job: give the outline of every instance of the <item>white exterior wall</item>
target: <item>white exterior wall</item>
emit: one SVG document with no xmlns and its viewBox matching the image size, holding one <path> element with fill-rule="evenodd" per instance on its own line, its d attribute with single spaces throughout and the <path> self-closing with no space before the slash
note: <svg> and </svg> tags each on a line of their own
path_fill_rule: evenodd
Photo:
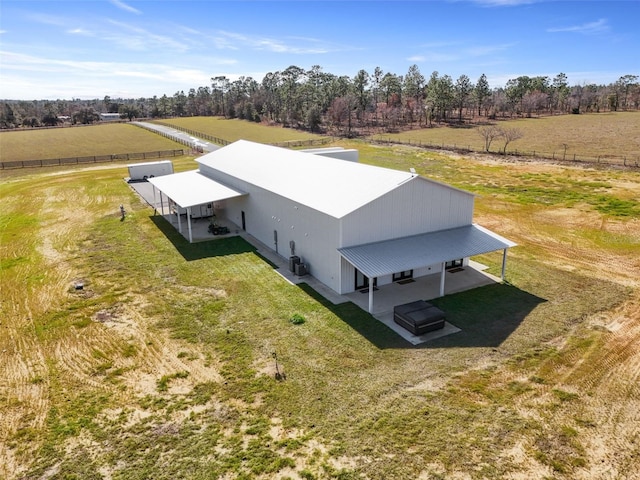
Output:
<svg viewBox="0 0 640 480">
<path fill-rule="evenodd" d="M 341 280 L 339 292 L 340 294 L 344 294 L 349 293 L 355 291 L 355 267 L 343 258 L 341 256 L 340 260 L 341 270 Z"/>
<path fill-rule="evenodd" d="M 226 200 L 225 218 L 242 227 L 242 211 L 245 211 L 246 231 L 271 249 L 276 250 L 274 242 L 274 229 L 278 232 L 278 254 L 286 259 L 290 256 L 289 240 L 295 241 L 295 254 L 309 265 L 310 274 L 329 287 L 342 294 L 354 291 L 355 268 L 338 254 L 337 248 L 430 232 L 472 224 L 474 199 L 472 194 L 434 182 L 416 176 L 392 191 L 340 219 L 333 217 L 237 178 L 200 164 L 200 171 L 211 178 L 248 195 L 243 197 Z M 440 273 L 440 264 L 414 270 L 414 277 Z M 377 279 L 380 285 L 392 282 L 392 275 Z"/>
<path fill-rule="evenodd" d="M 474 195 L 418 177 L 415 177 L 403 185 L 342 218 L 342 235 L 340 248 L 418 234 L 473 224 Z"/>
<path fill-rule="evenodd" d="M 340 256 L 337 250 L 339 235 L 339 223 L 337 219 L 244 181 L 201 165 L 201 172 L 230 187 L 249 194 L 243 197 L 226 200 L 225 217 L 242 228 L 242 212 L 245 212 L 246 231 L 275 252 L 274 230 L 278 232 L 278 254 L 287 260 L 291 253 L 289 241 L 293 240 L 295 244 L 295 255 L 300 257 L 303 263 L 308 264 L 310 274 L 323 283 L 336 291 L 339 291 Z"/>
<path fill-rule="evenodd" d="M 474 195 L 435 182 L 431 182 L 420 177 L 416 177 L 398 188 L 341 219 L 342 227 L 341 247 L 357 245 L 473 224 Z M 354 292 L 355 272 L 354 267 L 342 258 L 340 294 Z M 414 278 L 440 272 L 440 265 L 432 265 L 413 270 Z M 392 276 L 385 276 L 378 279 L 378 286 L 392 282 Z"/>
<path fill-rule="evenodd" d="M 162 161 L 138 163 L 128 165 L 129 176 L 131 180 L 141 180 L 145 177 L 157 177 L 172 174 L 174 173 L 172 160 L 162 160 Z"/>
</svg>

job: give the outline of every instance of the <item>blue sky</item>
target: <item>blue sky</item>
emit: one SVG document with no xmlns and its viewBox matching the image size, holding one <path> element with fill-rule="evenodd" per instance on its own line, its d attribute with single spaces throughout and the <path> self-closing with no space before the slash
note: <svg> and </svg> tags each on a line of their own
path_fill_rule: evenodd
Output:
<svg viewBox="0 0 640 480">
<path fill-rule="evenodd" d="M 443 0 L 439 1 L 311 1 L 73 0 L 1 0 L 0 7 L 0 98 L 17 99 L 126 98 L 161 96 L 209 85 L 211 77 L 224 75 L 233 80 L 245 75 L 261 81 L 266 73 L 285 70 L 290 64 L 306 69 L 319 64 L 325 72 L 353 77 L 361 68 L 372 74 L 376 67 L 403 76 L 414 63 L 427 79 L 433 71 L 456 78 L 465 73 L 474 81 L 485 72 L 492 87 L 503 86 L 510 77 L 567 74 L 570 84 L 610 83 L 627 74 L 640 75 L 640 1 Z"/>
</svg>

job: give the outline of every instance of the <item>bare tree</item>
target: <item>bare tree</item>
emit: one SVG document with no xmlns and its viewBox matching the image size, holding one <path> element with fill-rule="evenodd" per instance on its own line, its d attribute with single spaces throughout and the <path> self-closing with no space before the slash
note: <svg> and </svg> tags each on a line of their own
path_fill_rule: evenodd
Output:
<svg viewBox="0 0 640 480">
<path fill-rule="evenodd" d="M 502 136 L 502 130 L 498 127 L 494 125 L 490 125 L 486 126 L 478 127 L 478 131 L 484 140 L 485 150 L 487 152 L 489 152 L 490 146 L 493 140 Z"/>
<path fill-rule="evenodd" d="M 502 128 L 504 129 L 499 129 L 501 133 L 500 136 L 504 141 L 503 154 L 506 154 L 506 151 L 508 144 L 518 139 L 523 137 L 522 131 L 516 128 Z"/>
</svg>

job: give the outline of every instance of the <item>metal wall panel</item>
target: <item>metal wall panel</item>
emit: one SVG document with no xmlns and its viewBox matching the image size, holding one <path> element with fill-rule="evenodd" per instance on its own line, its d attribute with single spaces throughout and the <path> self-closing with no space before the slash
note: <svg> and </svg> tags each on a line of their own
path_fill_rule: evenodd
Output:
<svg viewBox="0 0 640 480">
<path fill-rule="evenodd" d="M 339 222 L 334 218 L 274 193 L 212 169 L 208 168 L 206 174 L 223 183 L 249 194 L 244 197 L 227 201 L 226 215 L 228 219 L 240 227 L 242 226 L 242 211 L 245 215 L 246 231 L 251 235 L 286 259 L 291 255 L 290 241 L 295 242 L 295 255 L 301 257 L 302 262 L 308 264 L 310 274 L 337 292 L 340 288 L 340 255 L 337 251 Z M 275 241 L 274 232 L 277 231 L 277 246 Z M 299 188 L 305 188 L 302 182 Z"/>
<path fill-rule="evenodd" d="M 342 219 L 342 246 L 349 246 L 446 229 L 471 224 L 473 220 L 473 210 L 474 196 L 469 193 L 418 177 L 415 177 L 394 190 L 348 215 Z"/>
</svg>

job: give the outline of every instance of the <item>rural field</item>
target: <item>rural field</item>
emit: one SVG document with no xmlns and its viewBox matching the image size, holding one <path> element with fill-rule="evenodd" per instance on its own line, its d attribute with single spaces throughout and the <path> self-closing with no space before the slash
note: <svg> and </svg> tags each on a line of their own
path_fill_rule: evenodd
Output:
<svg viewBox="0 0 640 480">
<path fill-rule="evenodd" d="M 335 144 L 359 149 L 361 162 L 405 170 L 412 167 L 425 176 L 477 193 L 475 221 L 519 244 L 508 253 L 507 282 L 433 300 L 462 331 L 414 348 L 354 304 L 332 305 L 308 287 L 290 285 L 241 237 L 190 244 L 136 196 L 122 178 L 128 174 L 125 165 L 23 170 L 0 173 L 0 270 L 0 479 L 390 479 L 637 479 L 640 460 L 640 176 L 639 170 L 582 168 L 496 157 L 435 153 L 409 146 L 375 146 L 359 140 Z M 500 256 L 475 257 L 498 274 Z M 193 169 L 192 156 L 175 160 L 176 170 Z M 127 218 L 121 222 L 119 204 L 126 207 Z M 249 127 L 237 135 L 253 140 Z"/>
<path fill-rule="evenodd" d="M 190 129 L 196 131 L 208 134 L 230 142 L 242 139 L 250 140 L 262 143 L 276 143 L 316 139 L 322 138 L 322 136 L 293 129 L 277 127 L 272 127 L 261 124 L 235 119 L 231 120 L 223 119 L 219 117 L 182 117 L 163 120 L 159 123 L 174 125 L 180 128 Z"/>
<path fill-rule="evenodd" d="M 132 125 L 118 123 L 87 126 L 50 129 L 8 131 L 0 133 L 0 161 L 7 162 L 59 158 L 108 155 L 113 154 L 146 152 L 184 148 L 183 145 Z"/>
<path fill-rule="evenodd" d="M 602 159 L 613 158 L 623 160 L 625 156 L 629 162 L 640 163 L 640 112 L 615 112 L 591 114 L 548 116 L 536 118 L 505 120 L 499 120 L 492 122 L 497 126 L 510 129 L 514 128 L 522 131 L 523 137 L 508 145 L 507 152 L 534 152 L 539 156 L 546 156 L 569 160 L 576 158 Z M 404 142 L 442 144 L 480 151 L 484 151 L 484 140 L 478 132 L 478 126 L 465 125 L 457 128 L 434 128 L 390 134 L 374 135 L 373 139 L 396 140 Z M 498 138 L 491 143 L 490 151 L 495 152 L 501 151 L 504 146 L 504 141 Z"/>
</svg>

